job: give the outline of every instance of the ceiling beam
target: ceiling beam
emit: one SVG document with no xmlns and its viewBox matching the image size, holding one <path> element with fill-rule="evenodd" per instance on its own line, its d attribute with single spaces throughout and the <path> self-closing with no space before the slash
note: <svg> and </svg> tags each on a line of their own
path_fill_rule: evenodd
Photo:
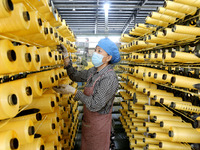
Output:
<svg viewBox="0 0 200 150">
<path fill-rule="evenodd" d="M 61 4 L 55 4 L 55 7 L 58 8 L 71 8 L 69 9 L 76 8 L 74 9 L 79 8 L 97 8 L 97 6 L 95 5 L 81 4 L 83 5 L 75 5 Z M 132 5 L 123 5 L 125 6 L 119 5 L 111 5 L 110 9 L 111 8 L 124 8 L 122 7 L 127 8 L 156 8 L 159 6 L 149 5 L 144 6 Z M 100 9 L 103 9 L 103 5 L 99 5 Z"/>
<path fill-rule="evenodd" d="M 138 8 L 134 10 L 132 15 L 131 16 L 128 20 L 124 27 L 123 26 L 122 34 L 124 34 L 124 33 L 127 29 L 129 25 L 130 25 L 133 20 L 134 20 L 135 24 L 136 22 L 138 12 L 139 14 L 140 8 L 139 7 Z M 139 4 L 139 6 L 143 7 L 144 7 L 144 6 L 148 0 L 142 0 Z"/>
</svg>

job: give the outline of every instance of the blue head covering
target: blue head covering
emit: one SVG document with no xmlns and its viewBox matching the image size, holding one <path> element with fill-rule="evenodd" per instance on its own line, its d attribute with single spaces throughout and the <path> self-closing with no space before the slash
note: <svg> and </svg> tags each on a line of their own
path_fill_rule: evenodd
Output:
<svg viewBox="0 0 200 150">
<path fill-rule="evenodd" d="M 108 54 L 112 56 L 112 58 L 110 62 L 112 64 L 119 62 L 121 59 L 118 48 L 115 43 L 110 40 L 111 39 L 105 38 L 103 39 L 102 39 L 98 42 L 97 46 L 101 47 L 101 48 L 107 52 Z"/>
</svg>

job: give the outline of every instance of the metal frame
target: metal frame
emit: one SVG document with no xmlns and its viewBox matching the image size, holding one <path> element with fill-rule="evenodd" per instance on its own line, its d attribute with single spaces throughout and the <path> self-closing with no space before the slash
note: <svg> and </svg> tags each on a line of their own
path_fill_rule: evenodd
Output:
<svg viewBox="0 0 200 150">
<path fill-rule="evenodd" d="M 136 23 L 145 23 L 145 19 L 151 11 L 156 11 L 158 6 L 163 6 L 164 0 L 53 0 L 54 4 L 62 18 L 65 19 L 67 23 L 76 35 L 81 35 L 88 34 L 92 35 L 105 34 L 120 35 L 123 33 L 128 33 L 129 30 L 134 27 Z M 107 19 L 108 23 L 108 31 L 106 31 L 106 20 L 104 10 L 104 5 L 106 1 L 110 2 L 109 14 Z"/>
</svg>

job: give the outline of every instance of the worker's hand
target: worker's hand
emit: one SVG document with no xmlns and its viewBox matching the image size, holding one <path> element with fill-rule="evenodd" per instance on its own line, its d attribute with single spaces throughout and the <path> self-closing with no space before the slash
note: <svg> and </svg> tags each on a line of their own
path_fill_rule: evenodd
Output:
<svg viewBox="0 0 200 150">
<path fill-rule="evenodd" d="M 66 48 L 63 44 L 59 44 L 61 45 L 58 45 L 57 49 L 58 47 L 58 51 L 60 51 L 64 57 L 64 58 L 68 57 L 68 53 Z"/>
<path fill-rule="evenodd" d="M 69 57 L 65 57 L 67 58 L 64 58 L 64 66 L 67 67 L 69 65 L 70 61 Z"/>
<path fill-rule="evenodd" d="M 75 94 L 76 90 L 75 88 L 69 85 L 65 84 L 60 84 L 59 86 L 55 87 L 53 87 L 54 90 L 59 93 L 65 94 L 69 94 L 70 93 Z"/>
</svg>

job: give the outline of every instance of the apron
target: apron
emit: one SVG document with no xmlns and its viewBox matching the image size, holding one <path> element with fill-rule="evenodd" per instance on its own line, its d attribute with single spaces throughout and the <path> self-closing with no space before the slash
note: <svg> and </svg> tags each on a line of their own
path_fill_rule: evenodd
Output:
<svg viewBox="0 0 200 150">
<path fill-rule="evenodd" d="M 108 114 L 100 114 L 97 112 L 92 112 L 86 108 L 85 104 L 83 110 L 84 115 L 82 123 L 82 129 L 81 146 L 81 150 L 109 150 L 110 146 L 110 139 L 112 120 L 112 106 Z M 93 86 L 84 88 L 84 94 L 88 96 L 91 96 L 93 93 L 94 87 L 96 83 L 106 72 L 97 78 L 94 83 Z M 112 71 L 112 69 L 109 69 L 107 72 Z M 90 76 L 88 80 L 92 77 Z"/>
</svg>

